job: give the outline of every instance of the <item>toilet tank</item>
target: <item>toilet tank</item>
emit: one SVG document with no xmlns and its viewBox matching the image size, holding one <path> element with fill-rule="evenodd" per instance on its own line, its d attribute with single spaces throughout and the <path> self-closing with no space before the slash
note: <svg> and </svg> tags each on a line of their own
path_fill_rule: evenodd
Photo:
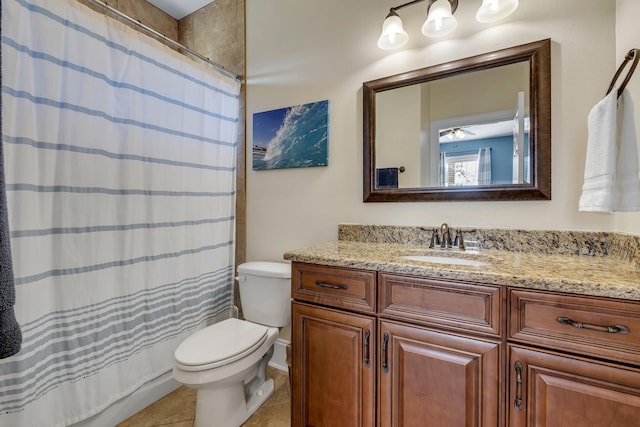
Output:
<svg viewBox="0 0 640 427">
<path fill-rule="evenodd" d="M 239 284 L 240 298 L 243 316 L 246 320 L 272 327 L 282 327 L 291 323 L 291 287 L 290 283 L 291 273 L 291 264 L 274 262 L 247 262 L 238 266 L 236 279 Z"/>
</svg>

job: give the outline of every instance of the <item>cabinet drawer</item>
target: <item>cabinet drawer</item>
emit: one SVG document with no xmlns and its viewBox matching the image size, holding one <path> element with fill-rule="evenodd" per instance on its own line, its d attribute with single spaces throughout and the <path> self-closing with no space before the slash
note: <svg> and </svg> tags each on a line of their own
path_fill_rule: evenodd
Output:
<svg viewBox="0 0 640 427">
<path fill-rule="evenodd" d="M 598 357 L 636 364 L 640 363 L 640 303 L 602 298 L 571 295 L 537 291 L 510 289 L 510 337 L 518 341 L 536 344 L 556 349 L 561 349 Z"/>
<path fill-rule="evenodd" d="M 445 326 L 460 330 L 477 332 L 494 335 L 500 335 L 502 330 L 503 308 L 501 287 L 466 283 L 454 283 L 437 280 L 382 273 L 379 276 L 379 310 L 382 315 L 412 319 L 416 321 Z"/>
<path fill-rule="evenodd" d="M 375 313 L 376 301 L 375 294 L 376 272 L 298 263 L 292 263 L 292 298 L 298 300 L 369 313 Z"/>
</svg>

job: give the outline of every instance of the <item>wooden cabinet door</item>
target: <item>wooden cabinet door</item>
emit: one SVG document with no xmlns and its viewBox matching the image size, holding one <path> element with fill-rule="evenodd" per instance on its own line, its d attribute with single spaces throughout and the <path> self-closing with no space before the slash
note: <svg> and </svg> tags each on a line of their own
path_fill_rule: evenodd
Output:
<svg viewBox="0 0 640 427">
<path fill-rule="evenodd" d="M 495 427 L 501 424 L 501 382 L 504 360 L 501 343 L 470 338 L 388 321 L 381 321 L 379 328 L 379 418 L 381 427 L 481 427 Z"/>
<path fill-rule="evenodd" d="M 625 427 L 640 426 L 640 369 L 550 352 L 531 349 L 523 347 L 511 346 L 509 355 L 510 377 L 509 408 L 509 427 Z"/>
<path fill-rule="evenodd" d="M 293 356 L 292 367 L 292 427 L 373 427 L 375 423 L 375 317 L 355 314 L 293 302 L 292 307 Z"/>
</svg>

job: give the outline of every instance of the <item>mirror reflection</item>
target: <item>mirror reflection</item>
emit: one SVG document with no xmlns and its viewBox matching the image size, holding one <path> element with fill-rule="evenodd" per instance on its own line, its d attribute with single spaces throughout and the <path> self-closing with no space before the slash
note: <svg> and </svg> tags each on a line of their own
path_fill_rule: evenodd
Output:
<svg viewBox="0 0 640 427">
<path fill-rule="evenodd" d="M 363 83 L 364 165 L 364 201 L 461 200 L 526 200 L 550 198 L 550 40 L 547 39 Z"/>
<path fill-rule="evenodd" d="M 529 69 L 528 61 L 404 87 L 379 93 L 376 97 L 376 188 L 449 187 L 464 186 L 519 184 L 530 182 L 529 163 Z"/>
</svg>

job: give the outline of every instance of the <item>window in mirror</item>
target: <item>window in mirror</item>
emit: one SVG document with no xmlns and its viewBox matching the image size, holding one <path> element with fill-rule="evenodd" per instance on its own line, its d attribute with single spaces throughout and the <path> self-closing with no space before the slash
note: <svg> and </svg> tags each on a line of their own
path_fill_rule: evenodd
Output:
<svg viewBox="0 0 640 427">
<path fill-rule="evenodd" d="M 441 178 L 442 185 L 446 187 L 472 185 L 478 185 L 479 181 L 479 171 L 480 165 L 478 153 L 454 153 L 448 154 L 444 152 L 440 155 L 442 159 Z"/>
</svg>

